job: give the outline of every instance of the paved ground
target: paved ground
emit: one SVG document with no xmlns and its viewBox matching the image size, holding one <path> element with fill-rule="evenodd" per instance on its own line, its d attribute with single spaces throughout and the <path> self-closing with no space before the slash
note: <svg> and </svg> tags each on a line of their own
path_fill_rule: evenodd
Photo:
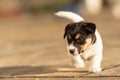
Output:
<svg viewBox="0 0 120 80">
<path fill-rule="evenodd" d="M 104 56 L 102 64 L 103 71 L 100 73 L 95 74 L 93 73 L 88 73 L 87 71 L 89 63 L 90 62 L 86 62 L 86 67 L 81 69 L 76 69 L 71 67 L 70 65 L 69 56 L 68 58 L 66 47 L 65 40 L 63 39 L 64 27 L 70 21 L 64 21 L 66 20 L 59 19 L 51 15 L 48 15 L 36 17 L 30 17 L 26 16 L 18 19 L 6 20 L 0 20 L 0 80 L 41 80 L 45 79 L 54 80 L 62 80 L 60 79 L 67 80 L 67 79 L 71 80 L 75 79 L 76 80 L 94 80 L 98 79 L 113 80 L 119 80 L 120 78 L 120 49 L 120 20 L 117 20 L 113 18 L 110 14 L 106 13 L 103 14 L 105 15 L 91 16 L 84 16 L 87 22 L 88 21 L 95 22 L 97 25 L 98 29 L 101 34 L 103 38 L 104 46 Z"/>
</svg>

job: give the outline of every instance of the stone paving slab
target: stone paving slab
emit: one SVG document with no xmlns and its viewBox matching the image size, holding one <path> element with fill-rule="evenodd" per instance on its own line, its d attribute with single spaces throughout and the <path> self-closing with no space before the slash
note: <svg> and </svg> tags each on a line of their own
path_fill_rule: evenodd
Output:
<svg viewBox="0 0 120 80">
<path fill-rule="evenodd" d="M 10 67 L 7 72 L 2 74 L 0 72 L 0 80 L 3 80 L 1 79 L 6 80 L 42 80 L 46 79 L 53 80 L 57 79 L 57 80 L 61 79 L 59 80 L 63 79 L 61 80 L 69 80 L 67 79 L 72 80 L 72 79 L 79 80 L 77 79 L 82 80 L 92 80 L 90 79 L 95 80 L 97 79 L 98 80 L 100 79 L 111 80 L 115 79 L 113 80 L 119 80 L 120 78 L 120 65 L 115 65 L 117 66 L 112 66 L 105 69 L 101 72 L 99 73 L 90 73 L 86 71 L 82 71 L 78 69 L 72 69 L 71 67 L 71 72 L 69 67 L 69 71 L 68 73 L 65 69 L 66 72 L 55 71 L 54 69 L 47 68 L 45 69 L 47 70 L 43 71 L 39 69 L 40 71 L 40 73 L 35 72 L 33 72 L 37 70 L 36 68 L 36 70 L 32 68 L 31 70 L 30 68 L 24 69 L 21 68 L 13 69 L 10 70 Z M 13 74 L 11 70 L 15 71 L 14 70 L 18 73 L 16 75 L 14 71 Z M 22 72 L 25 74 L 20 73 Z M 6 75 L 9 74 L 11 75 Z M 31 71 L 31 75 L 30 73 Z M 26 75 L 27 74 L 29 75 Z"/>
</svg>

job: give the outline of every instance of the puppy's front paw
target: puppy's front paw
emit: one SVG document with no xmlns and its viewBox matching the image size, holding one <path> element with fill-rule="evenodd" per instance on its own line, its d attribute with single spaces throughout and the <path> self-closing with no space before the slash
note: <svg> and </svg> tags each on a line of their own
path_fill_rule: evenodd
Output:
<svg viewBox="0 0 120 80">
<path fill-rule="evenodd" d="M 101 68 L 99 67 L 90 67 L 89 72 L 95 72 L 93 73 L 101 72 Z"/>
<path fill-rule="evenodd" d="M 82 68 L 86 65 L 83 63 L 79 63 L 78 64 L 74 64 L 72 65 L 76 68 Z"/>
</svg>

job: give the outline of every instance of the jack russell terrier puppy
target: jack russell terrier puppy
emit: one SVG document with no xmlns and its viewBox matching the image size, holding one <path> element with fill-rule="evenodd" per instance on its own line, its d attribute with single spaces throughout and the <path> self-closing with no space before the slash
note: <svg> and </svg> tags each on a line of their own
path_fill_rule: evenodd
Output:
<svg viewBox="0 0 120 80">
<path fill-rule="evenodd" d="M 55 15 L 69 19 L 73 21 L 73 23 L 68 24 L 65 28 L 64 38 L 68 38 L 67 39 L 68 46 L 67 44 L 68 52 L 69 53 L 72 63 L 72 65 L 77 68 L 80 68 L 85 66 L 84 61 L 87 60 L 91 60 L 91 64 L 89 70 L 91 72 L 100 72 L 101 70 L 102 53 L 103 49 L 102 40 L 99 33 L 96 28 L 96 25 L 93 23 L 84 21 L 84 19 L 78 15 L 74 13 L 70 12 L 62 11 L 58 11 L 60 12 L 55 13 Z"/>
</svg>

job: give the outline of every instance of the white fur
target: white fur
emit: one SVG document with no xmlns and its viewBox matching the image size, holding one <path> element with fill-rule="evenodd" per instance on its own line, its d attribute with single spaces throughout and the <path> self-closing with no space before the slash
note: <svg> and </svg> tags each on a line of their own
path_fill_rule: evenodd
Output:
<svg viewBox="0 0 120 80">
<path fill-rule="evenodd" d="M 78 15 L 72 12 L 70 12 L 60 11 L 54 14 L 60 17 L 63 17 L 73 21 L 73 22 L 77 22 L 84 21 L 84 19 Z"/>
<path fill-rule="evenodd" d="M 81 58 L 79 54 L 75 55 L 74 54 L 74 58 L 73 55 L 70 55 L 71 60 L 72 62 L 72 66 L 76 67 L 77 68 L 81 68 L 85 66 L 83 59 Z"/>
<path fill-rule="evenodd" d="M 85 51 L 79 55 L 78 52 L 79 51 L 76 51 L 77 48 L 73 45 L 72 44 L 68 46 L 68 50 L 72 49 L 76 49 L 75 50 L 75 55 L 73 55 L 69 54 L 71 58 L 72 64 L 74 66 L 77 68 L 84 67 L 84 60 L 86 60 L 90 58 L 91 58 L 91 64 L 89 70 L 91 72 L 100 72 L 101 71 L 101 67 L 102 55 L 103 47 L 101 38 L 99 33 L 96 29 L 95 36 L 96 34 L 96 41 L 92 46 L 92 44 L 88 47 L 86 51 Z M 68 19 L 70 19 L 75 22 L 85 21 L 84 20 L 84 19 L 76 14 L 71 12 L 65 12 L 61 11 L 55 14 L 58 16 L 63 17 L 64 17 Z"/>
</svg>

